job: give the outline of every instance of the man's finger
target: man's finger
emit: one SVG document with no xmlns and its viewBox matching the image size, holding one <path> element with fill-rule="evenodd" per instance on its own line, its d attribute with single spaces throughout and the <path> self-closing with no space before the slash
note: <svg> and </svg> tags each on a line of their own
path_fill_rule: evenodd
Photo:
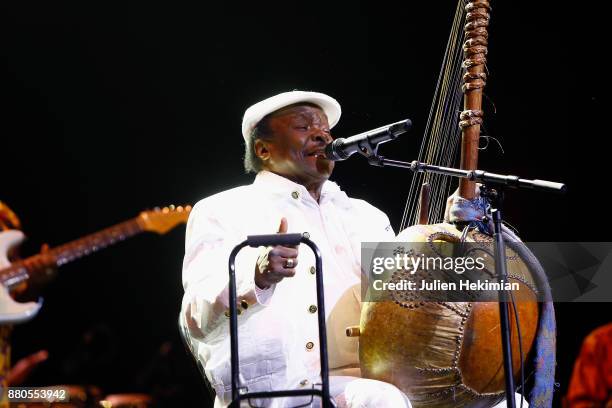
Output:
<svg viewBox="0 0 612 408">
<path fill-rule="evenodd" d="M 295 275 L 296 272 L 294 268 L 279 268 L 273 272 L 273 276 L 278 279 L 281 280 L 284 278 L 296 276 Z"/>
<path fill-rule="evenodd" d="M 37 352 L 28 357 L 30 363 L 37 364 L 42 362 L 48 359 L 49 355 L 48 351 L 46 350 L 41 350 Z"/>
<path fill-rule="evenodd" d="M 269 257 L 270 259 L 270 256 L 276 257 L 289 258 L 297 258 L 298 254 L 298 249 L 294 247 L 290 247 L 282 246 L 278 245 L 280 246 L 275 246 L 271 251 L 270 249 Z"/>
<path fill-rule="evenodd" d="M 41 350 L 18 361 L 9 371 L 6 377 L 6 380 L 9 386 L 15 386 L 23 384 L 29 375 L 37 366 L 48 358 L 48 352 L 45 350 Z"/>
<path fill-rule="evenodd" d="M 297 258 L 285 258 L 287 259 L 282 259 L 282 264 L 283 268 L 288 269 L 293 269 L 298 265 L 298 261 Z M 292 261 L 288 263 L 289 260 Z"/>
<path fill-rule="evenodd" d="M 287 233 L 288 229 L 288 223 L 286 218 L 284 217 L 282 217 L 278 231 L 278 233 Z"/>
<path fill-rule="evenodd" d="M 272 260 L 271 260 L 270 264 L 273 270 L 289 269 L 293 269 L 298 265 L 298 261 L 297 258 L 290 258 L 276 257 Z M 289 259 L 291 262 L 288 263 Z"/>
<path fill-rule="evenodd" d="M 289 268 L 291 269 L 284 269 L 282 272 L 282 274 L 286 277 L 291 277 L 295 276 L 296 272 L 294 268 Z"/>
</svg>

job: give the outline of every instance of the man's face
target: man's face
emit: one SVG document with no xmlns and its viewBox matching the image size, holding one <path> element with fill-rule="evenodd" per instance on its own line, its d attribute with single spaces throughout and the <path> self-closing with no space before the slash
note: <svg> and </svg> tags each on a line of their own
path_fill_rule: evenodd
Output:
<svg viewBox="0 0 612 408">
<path fill-rule="evenodd" d="M 327 118 L 322 109 L 316 106 L 308 104 L 296 104 L 282 109 L 272 114 L 268 123 L 272 136 L 270 141 L 256 143 L 255 149 L 259 157 L 263 159 L 265 168 L 270 171 L 302 184 L 322 182 L 329 178 L 334 168 L 334 162 L 325 158 L 324 151 L 327 144 L 331 143 L 332 139 Z"/>
</svg>

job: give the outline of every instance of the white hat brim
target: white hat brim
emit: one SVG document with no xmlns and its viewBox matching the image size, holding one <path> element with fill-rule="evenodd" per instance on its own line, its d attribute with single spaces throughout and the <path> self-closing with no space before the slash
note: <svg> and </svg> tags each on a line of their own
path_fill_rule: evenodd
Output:
<svg viewBox="0 0 612 408">
<path fill-rule="evenodd" d="M 255 104 L 248 108 L 245 112 L 242 123 L 242 132 L 244 140 L 247 141 L 250 134 L 259 121 L 267 115 L 280 109 L 287 106 L 302 102 L 315 104 L 323 110 L 327 117 L 330 129 L 334 127 L 339 121 L 341 114 L 341 108 L 339 103 L 333 98 L 322 93 L 305 91 L 292 91 L 279 94 L 266 99 Z"/>
</svg>

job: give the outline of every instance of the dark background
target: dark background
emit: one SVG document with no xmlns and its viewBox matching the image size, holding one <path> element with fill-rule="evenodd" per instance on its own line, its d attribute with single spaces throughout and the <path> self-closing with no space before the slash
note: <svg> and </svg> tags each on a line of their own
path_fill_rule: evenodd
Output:
<svg viewBox="0 0 612 408">
<path fill-rule="evenodd" d="M 159 205 L 193 203 L 206 196 L 253 180 L 242 169 L 241 117 L 247 106 L 273 94 L 293 89 L 318 90 L 338 98 L 344 116 L 332 133 L 343 137 L 408 117 L 415 123 L 411 133 L 381 149 L 386 156 L 406 160 L 416 159 L 456 3 L 447 1 L 387 6 L 352 2 L 349 8 L 327 3 L 286 3 L 279 7 L 248 9 L 236 4 L 191 6 L 124 3 L 116 8 L 92 2 L 0 5 L 1 198 L 19 214 L 29 240 L 21 252 L 32 255 L 44 241 L 52 247 L 137 215 L 139 211 Z M 540 3 L 527 7 L 522 3 L 494 2 L 490 35 L 485 131 L 501 140 L 505 154 L 493 145 L 481 155 L 480 168 L 567 183 L 570 192 L 565 197 L 529 192 L 510 192 L 505 216 L 527 241 L 605 241 L 602 192 L 609 172 L 603 171 L 604 145 L 601 137 L 603 65 L 599 61 L 597 10 L 589 9 L 589 17 Z M 44 289 L 45 306 L 33 322 L 16 327 L 13 338 L 14 360 L 42 348 L 50 350 L 51 358 L 30 378 L 30 384 L 97 384 L 108 392 L 150 391 L 193 406 L 205 399 L 203 386 L 178 337 L 176 321 L 182 295 L 181 274 L 184 227 L 163 236 L 145 234 L 61 268 L 56 279 Z M 387 213 L 398 230 L 412 174 L 404 170 L 371 168 L 358 157 L 337 165 L 333 178 L 352 196 L 366 199 Z M 558 394 L 564 394 L 581 339 L 593 328 L 610 320 L 608 304 L 559 304 L 558 309 Z"/>
</svg>

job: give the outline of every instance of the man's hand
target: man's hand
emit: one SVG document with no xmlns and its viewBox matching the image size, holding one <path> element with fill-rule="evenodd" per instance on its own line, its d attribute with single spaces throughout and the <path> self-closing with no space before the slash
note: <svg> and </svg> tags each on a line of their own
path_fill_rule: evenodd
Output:
<svg viewBox="0 0 612 408">
<path fill-rule="evenodd" d="M 484 210 L 471 206 L 469 208 L 465 208 L 461 211 L 457 208 L 453 208 L 453 206 L 458 205 L 461 201 L 465 202 L 467 201 L 459 196 L 459 188 L 457 188 L 452 195 L 447 198 L 444 219 L 445 222 L 464 221 L 469 221 L 477 219 L 481 219 L 484 215 Z M 475 189 L 476 194 L 475 199 L 480 197 L 480 183 L 477 183 Z"/>
<path fill-rule="evenodd" d="M 297 247 L 293 246 L 286 246 L 278 245 L 273 247 L 268 247 L 264 253 L 258 258 L 255 270 L 255 282 L 258 287 L 262 289 L 266 289 L 287 277 L 293 277 L 295 274 L 295 268 L 298 263 L 297 259 L 298 253 Z M 288 228 L 287 220 L 283 217 L 281 220 L 278 233 L 286 233 Z"/>
<path fill-rule="evenodd" d="M 32 371 L 40 364 L 48 359 L 48 351 L 44 350 L 41 350 L 37 352 L 19 360 L 10 370 L 6 376 L 6 380 L 9 386 L 18 386 L 24 383 Z"/>
</svg>

